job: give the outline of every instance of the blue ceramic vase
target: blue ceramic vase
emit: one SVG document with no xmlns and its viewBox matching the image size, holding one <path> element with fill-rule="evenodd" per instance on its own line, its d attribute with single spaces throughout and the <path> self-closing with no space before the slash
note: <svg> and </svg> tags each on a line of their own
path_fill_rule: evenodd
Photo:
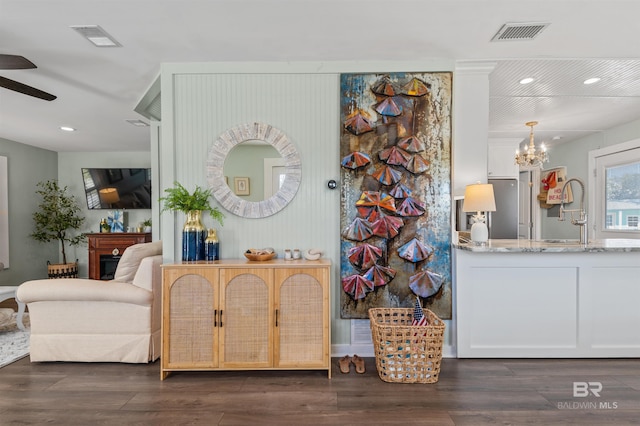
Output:
<svg viewBox="0 0 640 426">
<path fill-rule="evenodd" d="M 210 261 L 219 260 L 219 242 L 217 236 L 216 230 L 212 228 L 208 230 L 208 235 L 205 241 L 205 260 Z"/>
<path fill-rule="evenodd" d="M 205 259 L 205 240 L 207 236 L 207 231 L 202 223 L 202 212 L 197 210 L 187 212 L 187 219 L 183 227 L 182 246 L 182 261 L 197 261 Z"/>
</svg>

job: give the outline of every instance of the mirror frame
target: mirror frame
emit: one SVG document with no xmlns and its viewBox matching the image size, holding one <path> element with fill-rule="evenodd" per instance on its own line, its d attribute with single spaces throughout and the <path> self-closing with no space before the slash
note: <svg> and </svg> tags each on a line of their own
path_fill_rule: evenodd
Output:
<svg viewBox="0 0 640 426">
<path fill-rule="evenodd" d="M 300 185 L 301 179 L 301 161 L 298 152 L 285 133 L 266 123 L 253 122 L 239 125 L 226 131 L 218 137 L 209 150 L 206 166 L 207 183 L 212 190 L 212 195 L 226 210 L 235 215 L 246 218 L 264 218 L 275 214 L 288 205 L 294 197 Z M 284 159 L 286 172 L 286 176 L 283 184 L 276 194 L 265 200 L 257 202 L 244 200 L 235 195 L 226 182 L 223 169 L 226 158 L 230 151 L 237 145 L 248 140 L 261 140 L 273 146 Z"/>
</svg>

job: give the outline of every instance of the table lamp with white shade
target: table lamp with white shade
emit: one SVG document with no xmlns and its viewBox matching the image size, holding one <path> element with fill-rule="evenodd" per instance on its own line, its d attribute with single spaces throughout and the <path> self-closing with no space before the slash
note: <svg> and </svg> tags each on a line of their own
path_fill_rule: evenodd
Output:
<svg viewBox="0 0 640 426">
<path fill-rule="evenodd" d="M 477 184 L 466 185 L 463 207 L 463 212 L 477 212 L 472 217 L 471 238 L 472 242 L 478 245 L 486 244 L 488 240 L 488 229 L 486 223 L 486 218 L 483 212 L 490 212 L 496 210 L 494 193 L 492 184 L 482 184 L 478 182 Z"/>
<path fill-rule="evenodd" d="M 104 188 L 99 190 L 99 195 L 102 203 L 107 203 L 111 209 L 114 205 L 120 201 L 119 194 L 117 188 L 110 187 L 108 188 Z"/>
</svg>

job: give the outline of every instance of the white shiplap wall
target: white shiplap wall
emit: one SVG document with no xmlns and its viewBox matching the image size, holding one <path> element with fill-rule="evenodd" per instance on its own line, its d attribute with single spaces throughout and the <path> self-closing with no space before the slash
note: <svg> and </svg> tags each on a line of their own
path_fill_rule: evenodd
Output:
<svg viewBox="0 0 640 426">
<path fill-rule="evenodd" d="M 174 140 L 165 140 L 165 146 L 172 145 L 175 173 L 169 184 L 175 179 L 191 190 L 196 185 L 206 186 L 205 164 L 209 148 L 222 132 L 239 124 L 256 121 L 268 123 L 284 132 L 299 151 L 303 165 L 301 185 L 293 201 L 278 214 L 264 219 L 243 219 L 227 213 L 223 227 L 218 227 L 222 258 L 240 258 L 247 248 L 274 247 L 280 256 L 285 248 L 320 248 L 334 263 L 332 283 L 339 283 L 339 273 L 336 260 L 339 256 L 339 190 L 328 190 L 326 181 L 339 178 L 339 129 L 337 109 L 338 105 L 339 74 L 179 74 L 174 76 Z M 174 259 L 180 259 L 179 243 L 183 218 L 177 215 L 174 230 Z M 206 227 L 215 225 L 211 217 L 205 216 Z M 334 284 L 332 298 L 337 302 L 337 289 Z M 333 330 L 334 335 L 340 334 L 339 330 Z"/>
</svg>

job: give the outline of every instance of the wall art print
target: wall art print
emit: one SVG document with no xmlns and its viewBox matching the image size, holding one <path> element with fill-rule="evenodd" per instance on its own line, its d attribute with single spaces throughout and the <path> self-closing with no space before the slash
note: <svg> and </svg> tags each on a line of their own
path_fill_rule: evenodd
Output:
<svg viewBox="0 0 640 426">
<path fill-rule="evenodd" d="M 452 307 L 451 286 L 451 110 L 452 74 L 446 72 L 430 73 L 341 74 L 341 294 L 341 318 L 368 318 L 368 309 L 374 307 L 414 307 L 416 296 L 421 298 L 422 304 L 443 319 L 450 319 Z"/>
<path fill-rule="evenodd" d="M 124 232 L 124 210 L 113 210 L 108 212 L 107 219 L 107 223 L 110 228 L 110 232 L 116 233 L 120 232 Z"/>
</svg>

